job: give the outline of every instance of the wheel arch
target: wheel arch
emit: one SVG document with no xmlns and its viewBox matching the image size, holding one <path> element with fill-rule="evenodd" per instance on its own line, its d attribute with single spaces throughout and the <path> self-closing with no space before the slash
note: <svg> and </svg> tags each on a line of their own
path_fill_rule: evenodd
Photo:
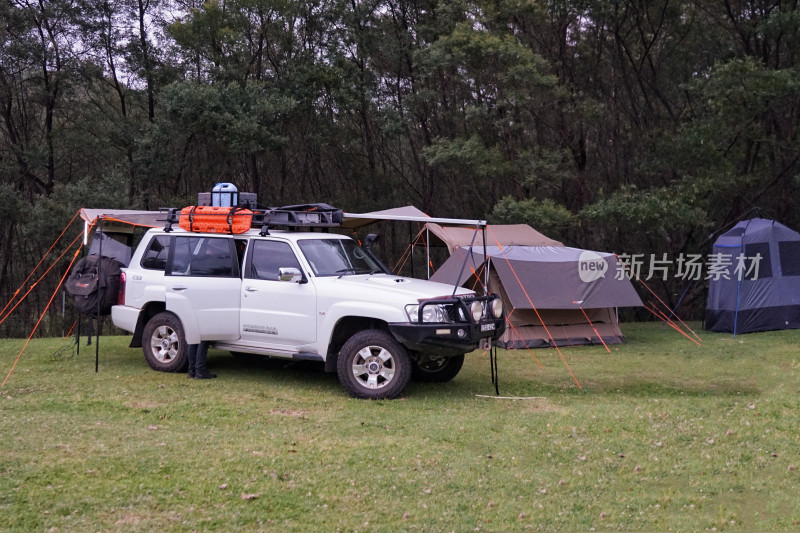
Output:
<svg viewBox="0 0 800 533">
<path fill-rule="evenodd" d="M 325 365 L 325 372 L 334 374 L 337 370 L 338 355 L 346 341 L 357 332 L 369 329 L 375 329 L 385 331 L 391 335 L 388 323 L 382 320 L 371 317 L 357 316 L 347 316 L 341 318 L 336 324 L 331 335 L 326 356 Z"/>
<path fill-rule="evenodd" d="M 141 348 L 144 328 L 148 321 L 154 316 L 161 312 L 166 311 L 166 306 L 165 302 L 148 302 L 141 310 L 138 317 L 136 327 L 129 347 L 134 348 Z"/>
</svg>

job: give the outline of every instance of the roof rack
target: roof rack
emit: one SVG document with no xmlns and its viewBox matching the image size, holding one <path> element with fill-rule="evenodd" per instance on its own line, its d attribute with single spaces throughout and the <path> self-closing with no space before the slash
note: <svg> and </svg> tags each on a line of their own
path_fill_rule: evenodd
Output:
<svg viewBox="0 0 800 533">
<path fill-rule="evenodd" d="M 320 203 L 318 204 L 307 204 L 259 209 L 252 209 L 252 214 L 238 213 L 238 216 L 252 216 L 251 227 L 261 227 L 260 236 L 269 235 L 269 227 L 339 227 L 343 220 L 343 213 L 341 209 L 335 208 L 327 204 Z M 166 212 L 166 222 L 164 232 L 171 232 L 173 224 L 179 224 L 181 211 L 177 208 L 158 208 L 162 212 Z M 227 216 L 229 213 L 220 213 L 220 216 Z M 241 209 L 233 206 L 232 210 Z"/>
<path fill-rule="evenodd" d="M 321 204 L 306 204 L 264 209 L 254 211 L 252 226 L 261 226 L 261 236 L 267 235 L 269 227 L 337 227 L 341 225 L 343 218 L 343 211 L 329 205 L 320 203 Z"/>
</svg>

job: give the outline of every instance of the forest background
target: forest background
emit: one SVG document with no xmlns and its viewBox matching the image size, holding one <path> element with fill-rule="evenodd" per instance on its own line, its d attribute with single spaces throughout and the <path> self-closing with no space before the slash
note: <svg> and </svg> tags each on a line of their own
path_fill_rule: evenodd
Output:
<svg viewBox="0 0 800 533">
<path fill-rule="evenodd" d="M 436 217 L 487 218 L 492 223 L 527 223 L 568 245 L 620 253 L 664 254 L 707 253 L 711 234 L 756 211 L 794 228 L 800 227 L 798 121 L 800 117 L 800 12 L 797 1 L 679 0 L 208 0 L 4 0 L 0 5 L 0 290 L 4 306 L 26 277 L 80 207 L 141 208 L 190 205 L 217 182 L 234 182 L 240 190 L 256 192 L 265 206 L 322 201 L 356 213 L 411 204 Z M 17 311 L 18 318 L 0 325 L 2 336 L 26 335 L 67 267 L 64 260 Z M 704 285 L 674 277 L 652 280 L 658 293 L 671 305 L 689 288 L 682 309 L 690 316 L 702 316 Z M 55 309 L 40 331 L 49 335 L 63 330 Z"/>
</svg>

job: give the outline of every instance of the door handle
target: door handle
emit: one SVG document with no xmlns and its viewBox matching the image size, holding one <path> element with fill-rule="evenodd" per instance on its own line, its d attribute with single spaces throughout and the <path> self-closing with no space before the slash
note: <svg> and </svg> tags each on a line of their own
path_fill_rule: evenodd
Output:
<svg viewBox="0 0 800 533">
<path fill-rule="evenodd" d="M 189 287 L 185 286 L 175 285 L 171 287 L 173 288 L 171 289 L 178 291 L 186 290 Z"/>
<path fill-rule="evenodd" d="M 258 290 L 257 288 L 250 286 L 246 286 L 245 289 L 245 291 L 250 292 L 257 292 Z"/>
</svg>

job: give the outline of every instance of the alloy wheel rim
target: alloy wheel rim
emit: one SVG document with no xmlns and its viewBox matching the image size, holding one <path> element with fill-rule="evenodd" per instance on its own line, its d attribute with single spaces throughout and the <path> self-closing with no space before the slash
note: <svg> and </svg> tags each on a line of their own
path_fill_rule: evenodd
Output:
<svg viewBox="0 0 800 533">
<path fill-rule="evenodd" d="M 352 367 L 353 374 L 359 384 L 363 387 L 369 389 L 380 389 L 389 385 L 394 378 L 395 369 L 394 358 L 391 352 L 380 346 L 366 346 L 357 352 L 353 360 Z"/>
<path fill-rule="evenodd" d="M 177 357 L 179 346 L 179 341 L 175 330 L 167 326 L 159 326 L 153 333 L 151 340 L 151 348 L 153 355 L 159 362 L 166 363 L 171 361 Z"/>
</svg>

